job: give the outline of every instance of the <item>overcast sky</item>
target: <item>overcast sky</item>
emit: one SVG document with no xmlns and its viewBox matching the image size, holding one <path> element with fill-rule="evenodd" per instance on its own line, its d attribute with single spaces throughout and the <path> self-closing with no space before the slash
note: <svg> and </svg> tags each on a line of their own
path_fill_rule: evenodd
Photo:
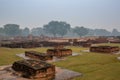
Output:
<svg viewBox="0 0 120 80">
<path fill-rule="evenodd" d="M 120 32 L 120 0 L 0 0 L 0 27 L 4 27 L 2 26 L 9 23 L 19 24 L 21 28 L 27 27 L 31 28 L 36 27 L 41 27 L 45 24 L 52 20 L 65 21 L 68 23 L 70 23 L 72 27 L 79 26 L 84 26 L 90 28 L 101 28 L 111 30 L 114 28 L 117 28 Z"/>
</svg>

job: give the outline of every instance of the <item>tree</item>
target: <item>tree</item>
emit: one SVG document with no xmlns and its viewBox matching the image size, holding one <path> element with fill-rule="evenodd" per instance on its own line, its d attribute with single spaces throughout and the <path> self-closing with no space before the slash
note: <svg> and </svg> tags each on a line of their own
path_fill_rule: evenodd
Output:
<svg viewBox="0 0 120 80">
<path fill-rule="evenodd" d="M 65 22 L 59 22 L 59 24 L 57 24 L 61 27 L 60 28 L 58 32 L 59 36 L 60 34 L 62 38 L 66 33 L 67 35 L 68 30 L 70 30 L 70 24 L 68 24 Z"/>
<path fill-rule="evenodd" d="M 4 36 L 5 35 L 4 28 L 0 28 L 0 36 Z"/>
<path fill-rule="evenodd" d="M 28 29 L 27 27 L 23 29 L 22 32 L 22 36 L 28 36 L 30 33 L 29 27 Z"/>
<path fill-rule="evenodd" d="M 111 35 L 114 36 L 120 36 L 120 32 L 116 29 L 113 29 Z"/>
<path fill-rule="evenodd" d="M 11 36 L 17 36 L 21 34 L 21 30 L 19 29 L 19 25 L 15 24 L 7 24 L 5 25 L 4 26 L 4 30 L 6 35 Z"/>
<path fill-rule="evenodd" d="M 52 21 L 50 22 L 46 25 L 43 26 L 45 31 L 51 34 L 52 34 L 55 38 L 57 34 L 62 36 L 63 37 L 67 32 L 70 28 L 70 24 L 68 24 L 65 22 L 59 21 L 61 22 L 56 21 Z"/>
<path fill-rule="evenodd" d="M 39 28 L 34 28 L 31 30 L 31 34 L 37 36 L 38 36 L 42 35 L 44 31 L 43 32 L 43 28 L 37 27 Z"/>
<path fill-rule="evenodd" d="M 110 32 L 105 29 L 96 29 L 93 31 L 96 36 L 110 36 L 111 32 Z"/>
<path fill-rule="evenodd" d="M 89 31 L 88 29 L 83 27 L 84 26 L 80 27 L 78 27 L 78 26 L 74 28 L 73 31 L 75 33 L 79 35 L 80 37 L 83 36 L 87 35 Z"/>
<path fill-rule="evenodd" d="M 94 30 L 92 29 L 88 29 L 89 31 L 87 35 L 90 36 L 94 36 L 95 34 Z"/>
</svg>

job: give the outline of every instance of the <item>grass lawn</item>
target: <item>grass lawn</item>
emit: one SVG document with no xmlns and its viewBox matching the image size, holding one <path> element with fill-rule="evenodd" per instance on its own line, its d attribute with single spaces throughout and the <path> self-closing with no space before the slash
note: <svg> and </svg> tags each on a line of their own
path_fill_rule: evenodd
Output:
<svg viewBox="0 0 120 80">
<path fill-rule="evenodd" d="M 99 46 L 97 45 L 102 45 L 113 46 L 119 46 L 120 48 L 120 44 L 118 43 L 119 44 L 113 43 L 102 43 L 98 44 L 94 44 L 93 46 L 95 45 Z"/>
<path fill-rule="evenodd" d="M 116 59 L 118 58 L 115 57 L 119 56 L 120 56 L 120 55 L 112 54 L 95 53 L 91 53 L 91 52 L 88 53 L 86 52 L 87 53 L 83 52 L 85 53 L 82 52 L 83 55 L 75 56 L 68 57 L 65 61 L 62 61 L 54 63 L 55 65 L 65 68 L 75 71 L 82 73 L 83 73 L 82 77 L 78 77 L 72 80 L 120 80 L 120 75 L 119 77 L 120 71 L 120 61 Z M 71 48 L 78 52 L 78 50 L 80 54 L 81 52 L 80 53 L 81 48 L 75 47 L 73 48 Z M 120 44 L 98 44 L 101 45 L 105 45 L 120 46 Z"/>
<path fill-rule="evenodd" d="M 67 47 L 70 48 L 74 51 L 72 52 L 82 53 L 82 55 L 74 56 L 70 56 L 66 58 L 66 60 L 53 63 L 54 64 L 57 66 L 58 66 L 69 69 L 75 71 L 82 73 L 84 74 L 80 77 L 78 77 L 72 80 L 120 80 L 120 61 L 115 57 L 120 56 L 120 55 L 112 54 L 95 53 L 87 52 L 83 52 L 80 50 L 87 50 L 88 48 L 72 47 Z M 18 57 L 14 54 L 22 53 L 27 50 L 33 50 L 41 52 L 45 52 L 47 48 L 42 48 L 26 49 L 16 49 L 4 48 L 0 48 L 0 65 L 3 65 L 10 64 L 17 60 L 18 60 L 22 59 Z M 120 46 L 120 44 L 101 44 L 104 45 L 116 45 Z"/>
<path fill-rule="evenodd" d="M 0 48 L 0 66 L 3 65 L 5 65 L 13 63 L 13 62 L 21 59 L 21 57 L 20 59 L 17 55 L 16 57 L 16 54 L 23 53 L 26 51 L 31 51 L 32 50 L 42 52 L 46 52 L 46 49 L 48 48 L 35 48 L 29 49 L 15 48 Z"/>
</svg>

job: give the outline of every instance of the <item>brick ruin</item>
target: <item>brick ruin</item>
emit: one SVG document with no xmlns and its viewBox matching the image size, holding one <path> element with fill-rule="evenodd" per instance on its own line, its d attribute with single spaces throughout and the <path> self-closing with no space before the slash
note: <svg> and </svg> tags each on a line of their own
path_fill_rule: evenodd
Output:
<svg viewBox="0 0 120 80">
<path fill-rule="evenodd" d="M 99 37 L 92 39 L 88 39 L 87 42 L 90 43 L 94 44 L 101 43 L 108 43 L 109 41 L 107 37 L 103 36 L 99 36 Z"/>
<path fill-rule="evenodd" d="M 118 46 L 92 46 L 91 48 L 90 46 L 90 51 L 93 52 L 99 52 L 108 53 L 112 53 L 119 52 L 119 50 L 120 50 Z"/>
<path fill-rule="evenodd" d="M 41 60 L 45 61 L 48 60 L 52 60 L 54 58 L 52 57 L 54 56 L 50 55 L 47 54 L 34 51 L 25 51 L 25 56 L 29 57 L 33 59 Z"/>
<path fill-rule="evenodd" d="M 70 49 L 48 49 L 47 52 L 47 54 L 49 54 L 53 56 L 60 57 L 62 57 L 72 55 L 72 50 Z"/>
<path fill-rule="evenodd" d="M 24 37 L 19 39 L 19 37 L 15 38 L 17 39 L 9 40 L 1 40 L 1 44 L 0 42 L 1 47 L 17 48 L 28 48 L 43 47 L 55 47 L 53 46 L 57 45 L 72 46 L 70 45 L 75 46 L 89 47 L 92 45 L 90 44 L 105 43 L 110 43 L 108 42 L 113 43 L 120 43 L 120 38 L 114 37 L 107 37 L 103 36 L 93 37 L 87 37 L 81 38 L 83 37 L 79 38 L 54 38 L 44 39 L 37 37 L 34 36 L 33 39 L 29 39 L 27 36 L 24 40 Z"/>
<path fill-rule="evenodd" d="M 86 47 L 91 47 L 92 44 L 85 41 L 83 42 L 78 43 L 81 45 L 79 46 Z"/>
<path fill-rule="evenodd" d="M 37 43 L 39 42 L 29 41 L 25 42 L 19 41 L 21 42 L 14 42 L 3 44 L 0 45 L 3 47 L 16 48 L 27 48 L 40 47 L 41 45 Z"/>
<path fill-rule="evenodd" d="M 32 79 L 47 80 L 53 80 L 55 77 L 55 65 L 49 64 L 45 62 L 41 61 L 31 60 L 20 60 L 22 61 L 17 61 L 13 63 L 12 68 L 14 70 L 18 73 L 20 73 L 23 77 Z"/>
<path fill-rule="evenodd" d="M 42 46 L 47 47 L 55 47 L 53 46 L 60 45 L 69 46 L 71 44 L 68 42 L 51 42 L 47 41 L 43 41 L 41 42 Z"/>
<path fill-rule="evenodd" d="M 60 46 L 61 47 L 57 46 L 59 47 L 56 46 L 54 49 L 49 49 L 47 50 L 47 54 L 58 57 L 62 57 L 72 55 L 72 50 L 70 49 L 66 49 Z"/>
<path fill-rule="evenodd" d="M 62 42 L 60 43 L 56 42 L 42 41 L 39 42 L 35 41 L 20 41 L 16 42 L 12 41 L 8 43 L 3 43 L 2 42 L 1 47 L 16 48 L 28 48 L 41 47 L 54 47 L 56 45 L 61 45 L 68 46 L 71 44 L 68 42 Z"/>
<path fill-rule="evenodd" d="M 47 39 L 45 40 L 40 38 L 40 40 L 38 37 L 36 41 L 36 38 L 32 39 L 25 38 L 27 39 L 21 38 L 19 40 L 19 38 L 12 40 L 9 41 L 9 43 L 3 43 L 5 42 L 1 43 L 2 48 L 3 47 L 16 48 L 27 48 L 42 47 L 55 47 L 53 46 L 57 45 L 72 46 L 70 45 L 76 46 L 89 47 L 92 45 L 90 44 L 102 43 L 106 43 L 110 42 L 108 38 L 110 37 L 104 37 L 100 36 L 102 37 L 96 37 L 92 38 L 90 37 L 86 38 L 88 37 L 84 38 L 71 38 L 65 39 L 59 38 L 57 39 L 58 38 L 55 39 L 50 38 L 52 39 Z M 114 37 L 113 39 L 115 39 Z"/>
<path fill-rule="evenodd" d="M 76 39 L 70 39 L 67 41 L 70 41 L 68 42 L 72 44 L 70 45 L 77 46 L 86 47 L 90 47 L 91 45 L 91 43 L 87 41 L 80 41 Z"/>
</svg>

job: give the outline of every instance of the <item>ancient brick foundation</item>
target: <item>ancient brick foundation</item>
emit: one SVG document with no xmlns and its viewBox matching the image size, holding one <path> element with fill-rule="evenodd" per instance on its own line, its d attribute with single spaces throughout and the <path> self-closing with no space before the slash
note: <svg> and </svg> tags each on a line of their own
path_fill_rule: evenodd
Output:
<svg viewBox="0 0 120 80">
<path fill-rule="evenodd" d="M 72 55 L 72 50 L 70 49 L 48 49 L 47 52 L 47 54 L 58 57 L 62 57 Z"/>
<path fill-rule="evenodd" d="M 53 58 L 53 56 L 48 54 L 38 52 L 34 51 L 25 51 L 25 56 L 29 57 L 33 59 L 41 60 L 45 61 L 48 60 L 52 60 Z"/>
<path fill-rule="evenodd" d="M 53 47 L 57 45 L 61 45 L 68 46 L 71 44 L 68 42 L 60 42 L 62 43 L 55 42 L 41 41 L 40 42 L 34 41 L 23 41 L 25 42 L 20 41 L 19 42 L 15 42 L 5 43 L 1 44 L 2 47 L 17 48 L 29 48 L 42 47 Z"/>
<path fill-rule="evenodd" d="M 91 43 L 83 42 L 78 43 L 81 45 L 79 46 L 86 47 L 91 47 L 92 44 Z"/>
<path fill-rule="evenodd" d="M 53 80 L 55 77 L 55 66 L 51 64 L 45 63 L 47 62 L 32 60 L 20 60 L 22 61 L 17 61 L 13 63 L 12 68 L 14 70 L 19 73 L 24 77 L 33 79 L 44 80 Z"/>
<path fill-rule="evenodd" d="M 93 52 L 99 52 L 108 53 L 112 53 L 119 52 L 119 50 L 120 50 L 118 46 L 92 46 L 91 48 L 90 46 L 90 51 Z"/>
</svg>

